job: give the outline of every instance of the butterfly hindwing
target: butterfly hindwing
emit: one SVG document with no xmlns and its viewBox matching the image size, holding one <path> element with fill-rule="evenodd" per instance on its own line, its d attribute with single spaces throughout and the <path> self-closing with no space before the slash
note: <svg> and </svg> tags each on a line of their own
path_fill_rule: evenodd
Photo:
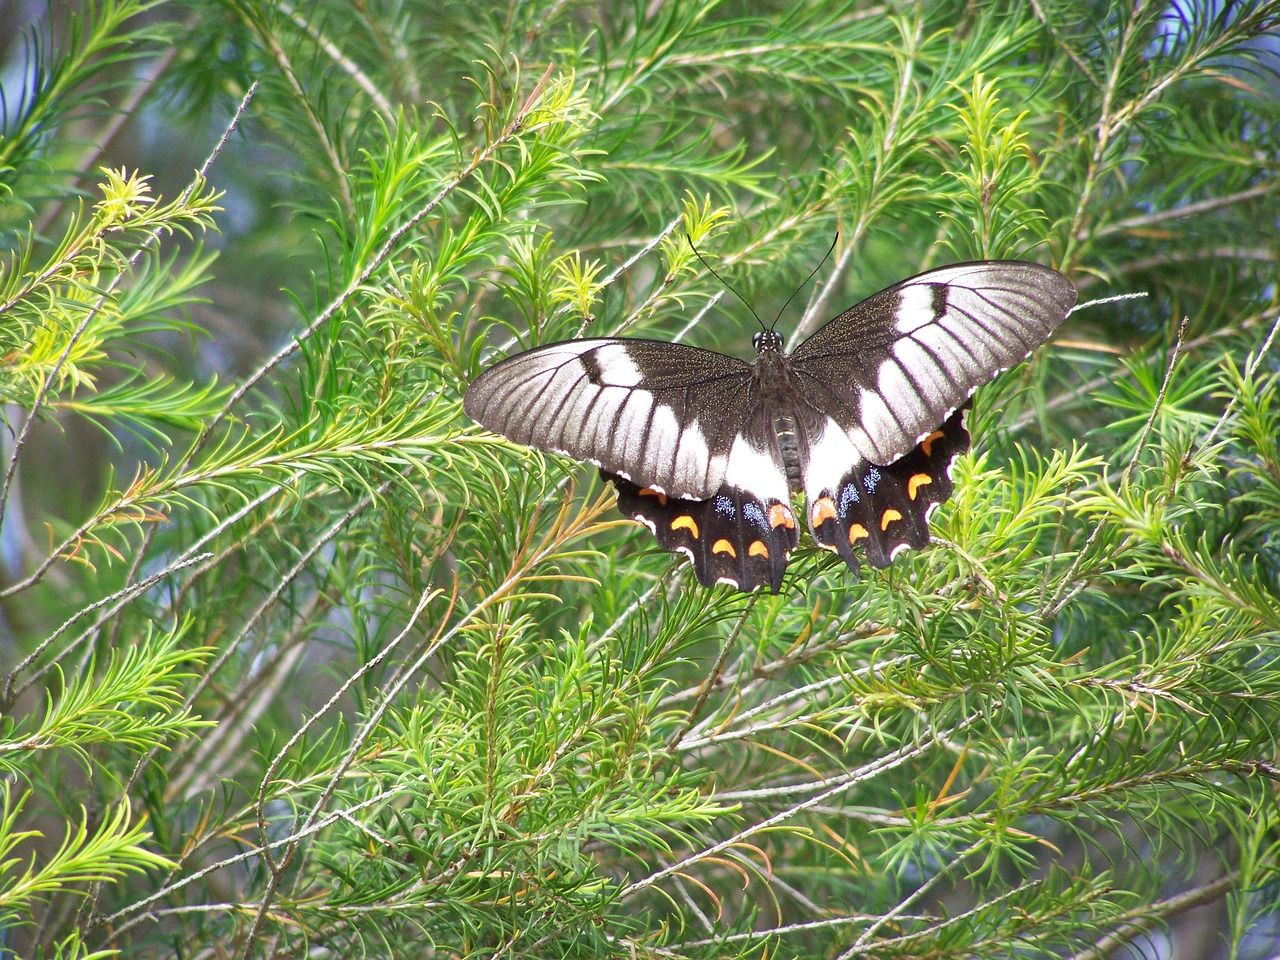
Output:
<svg viewBox="0 0 1280 960">
<path fill-rule="evenodd" d="M 1019 261 L 984 261 L 937 268 L 885 289 L 837 316 L 795 349 L 790 358 L 791 372 L 802 397 L 839 423 L 864 461 L 888 465 L 903 456 L 972 395 L 975 389 L 1022 360 L 1058 326 L 1076 301 L 1076 289 L 1064 275 L 1041 265 Z"/>
<path fill-rule="evenodd" d="M 873 567 L 886 568 L 903 548 L 921 549 L 930 542 L 929 521 L 933 511 L 952 496 L 953 486 L 950 472 L 956 458 L 969 449 L 970 437 L 963 423 L 969 404 L 964 405 L 906 455 L 887 467 L 859 461 L 836 482 L 819 489 L 807 499 L 811 531 L 818 544 L 839 553 L 856 575 L 860 567 L 854 550 L 862 550 Z"/>
<path fill-rule="evenodd" d="M 589 461 L 608 471 L 675 495 L 703 498 L 715 492 L 722 484 L 731 448 L 746 417 L 755 405 L 755 385 L 750 365 L 738 359 L 687 345 L 639 339 L 590 339 L 558 342 L 514 355 L 483 372 L 467 389 L 463 409 L 472 419 L 518 443 Z"/>
<path fill-rule="evenodd" d="M 968 403 L 904 457 L 888 467 L 859 461 L 838 475 L 834 482 L 814 490 L 808 497 L 811 531 L 818 544 L 838 553 L 857 576 L 861 567 L 856 553 L 861 552 L 874 567 L 886 568 L 903 548 L 923 549 L 930 541 L 928 522 L 934 510 L 950 498 L 953 488 L 950 471 L 957 457 L 969 449 L 969 435 L 963 424 Z M 616 485 L 619 511 L 649 528 L 663 548 L 689 557 L 698 580 L 706 587 L 725 582 L 749 592 L 762 585 L 778 593 L 790 555 L 798 543 L 798 527 L 788 504 L 776 497 L 759 498 L 746 490 L 726 485 L 713 498 L 697 501 L 675 498 L 602 471 L 602 476 Z M 765 486 L 777 487 L 780 477 Z"/>
<path fill-rule="evenodd" d="M 798 528 L 790 506 L 777 500 L 762 500 L 745 490 L 726 485 L 711 498 L 697 501 L 674 498 L 602 471 L 602 476 L 616 485 L 619 511 L 649 528 L 664 549 L 681 553 L 690 559 L 697 578 L 705 587 L 724 582 L 749 592 L 763 585 L 775 593 L 779 591 L 790 553 L 798 544 Z"/>
</svg>

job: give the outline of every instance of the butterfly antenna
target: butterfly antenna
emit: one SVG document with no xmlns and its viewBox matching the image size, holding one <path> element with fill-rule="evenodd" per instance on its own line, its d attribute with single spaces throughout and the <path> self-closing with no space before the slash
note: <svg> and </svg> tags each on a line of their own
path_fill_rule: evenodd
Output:
<svg viewBox="0 0 1280 960">
<path fill-rule="evenodd" d="M 837 231 L 827 252 L 805 281 L 800 284 L 783 305 L 773 323 L 775 327 L 786 308 L 794 298 L 813 278 L 822 268 L 830 257 L 839 238 L 839 232 Z"/>
<path fill-rule="evenodd" d="M 725 287 L 746 305 L 763 330 L 768 329 L 761 320 L 751 303 L 744 297 L 722 277 L 713 268 L 703 257 L 694 244 L 691 237 L 686 232 L 686 238 L 695 255 L 707 270 Z"/>
</svg>

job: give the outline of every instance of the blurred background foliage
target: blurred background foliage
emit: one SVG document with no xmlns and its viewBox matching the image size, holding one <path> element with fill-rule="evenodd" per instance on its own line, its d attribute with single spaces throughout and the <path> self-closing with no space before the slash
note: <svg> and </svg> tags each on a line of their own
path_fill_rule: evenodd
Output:
<svg viewBox="0 0 1280 960">
<path fill-rule="evenodd" d="M 1221 0 L 874 3 L 259 0 L 27 2 L 0 2 L 0 389 L 5 416 L 0 504 L 0 956 L 879 957 L 1274 957 L 1280 948 L 1277 731 L 1280 727 L 1280 366 L 1277 362 L 1278 2 Z M 582 333 L 660 335 L 748 356 L 753 319 L 690 253 L 684 234 L 765 318 L 780 310 L 839 232 L 832 258 L 779 319 L 791 343 L 863 296 L 927 267 L 968 258 L 1025 257 L 1057 265 L 1078 283 L 1082 304 L 1048 347 L 977 395 L 974 456 L 962 459 L 932 547 L 855 581 L 834 557 L 802 546 L 779 597 L 701 590 L 683 565 L 618 516 L 592 470 L 510 446 L 465 421 L 459 393 L 483 365 L 516 348 Z"/>
</svg>

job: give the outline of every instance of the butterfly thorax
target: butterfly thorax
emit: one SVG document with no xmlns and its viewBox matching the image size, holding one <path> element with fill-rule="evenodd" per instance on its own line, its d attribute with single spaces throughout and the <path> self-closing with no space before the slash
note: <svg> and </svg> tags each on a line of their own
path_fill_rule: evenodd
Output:
<svg viewBox="0 0 1280 960">
<path fill-rule="evenodd" d="M 768 417 L 767 426 L 785 469 L 788 486 L 793 494 L 802 489 L 803 467 L 802 441 L 794 402 L 795 392 L 786 356 L 783 352 L 781 336 L 774 331 L 767 330 L 755 335 L 754 342 L 757 352 L 754 368 L 761 409 Z"/>
</svg>

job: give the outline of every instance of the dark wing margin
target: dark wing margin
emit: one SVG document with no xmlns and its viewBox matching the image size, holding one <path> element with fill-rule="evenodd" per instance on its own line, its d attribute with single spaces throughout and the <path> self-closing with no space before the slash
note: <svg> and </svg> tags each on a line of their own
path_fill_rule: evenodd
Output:
<svg viewBox="0 0 1280 960">
<path fill-rule="evenodd" d="M 766 585 L 775 595 L 780 589 L 790 553 L 798 543 L 798 527 L 790 507 L 775 499 L 762 499 L 748 490 L 725 485 L 710 499 L 692 500 L 673 498 L 602 471 L 602 477 L 616 485 L 619 512 L 647 527 L 664 549 L 682 554 L 691 561 L 696 578 L 707 588 L 723 582 L 747 593 Z"/>
<path fill-rule="evenodd" d="M 669 495 L 699 499 L 708 497 L 721 487 L 734 439 L 756 401 L 756 388 L 749 363 L 708 350 L 662 341 L 618 338 L 561 341 L 514 355 L 485 370 L 471 384 L 464 397 L 464 412 L 477 422 L 517 443 L 594 463 L 606 471 Z"/>
<path fill-rule="evenodd" d="M 906 280 L 872 296 L 833 319 L 795 350 L 789 359 L 793 377 L 804 400 L 834 419 L 866 462 L 883 465 L 894 463 L 958 409 L 977 388 L 1020 361 L 1048 338 L 1075 305 L 1077 293 L 1069 278 L 1050 268 L 1024 261 L 979 261 L 935 269 Z"/>
</svg>

